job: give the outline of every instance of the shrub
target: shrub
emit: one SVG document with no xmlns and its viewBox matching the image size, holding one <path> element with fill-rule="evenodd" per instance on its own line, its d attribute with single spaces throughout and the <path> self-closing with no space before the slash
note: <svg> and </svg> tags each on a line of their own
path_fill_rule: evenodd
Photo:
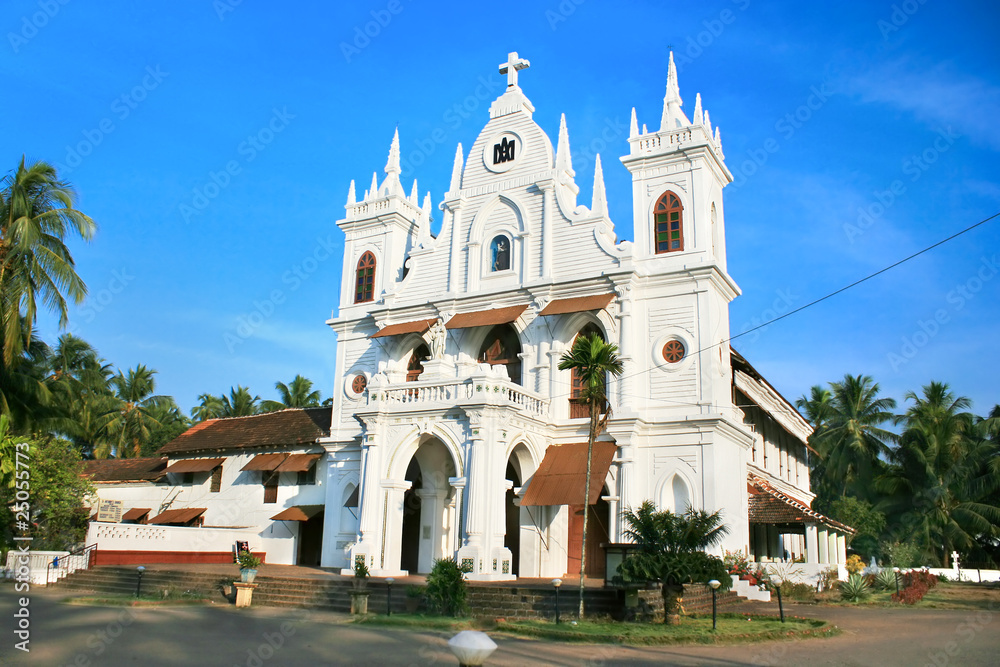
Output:
<svg viewBox="0 0 1000 667">
<path fill-rule="evenodd" d="M 856 554 L 852 554 L 846 559 L 845 567 L 850 575 L 860 574 L 865 567 L 864 561 Z"/>
<path fill-rule="evenodd" d="M 892 596 L 893 601 L 899 602 L 905 604 L 914 604 L 922 599 L 929 589 L 935 587 L 938 581 L 938 577 L 924 570 L 913 570 L 902 575 L 901 580 L 902 587 L 898 595 L 894 593 Z"/>
<path fill-rule="evenodd" d="M 852 574 L 846 582 L 841 582 L 839 586 L 840 593 L 843 600 L 851 602 L 857 602 L 867 597 L 870 591 L 870 587 L 866 578 L 859 574 Z"/>
<path fill-rule="evenodd" d="M 896 584 L 896 574 L 892 569 L 882 568 L 873 578 L 873 585 L 878 590 L 887 590 L 894 589 Z"/>
<path fill-rule="evenodd" d="M 816 593 L 814 589 L 811 585 L 804 583 L 793 583 L 785 580 L 780 586 L 782 596 L 786 599 L 791 600 L 806 601 L 811 602 L 815 600 Z"/>
<path fill-rule="evenodd" d="M 729 574 L 733 575 L 742 576 L 750 575 L 751 571 L 749 558 L 744 552 L 740 551 L 731 552 L 727 550 L 724 553 L 723 562 Z"/>
<path fill-rule="evenodd" d="M 885 557 L 889 562 L 891 566 L 903 568 L 908 568 L 916 566 L 920 557 L 920 550 L 914 545 L 907 542 L 897 542 L 889 543 L 887 542 L 882 544 L 882 551 Z"/>
<path fill-rule="evenodd" d="M 436 560 L 432 569 L 427 578 L 426 593 L 426 598 L 430 607 L 439 614 L 457 617 L 467 612 L 467 591 L 464 575 L 468 570 L 459 566 L 454 558 Z"/>
</svg>

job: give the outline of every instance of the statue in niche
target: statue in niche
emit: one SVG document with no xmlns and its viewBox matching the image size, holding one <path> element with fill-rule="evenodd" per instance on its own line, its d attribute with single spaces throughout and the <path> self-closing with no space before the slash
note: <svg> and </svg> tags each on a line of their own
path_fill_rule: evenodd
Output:
<svg viewBox="0 0 1000 667">
<path fill-rule="evenodd" d="M 429 331 L 431 357 L 438 360 L 443 359 L 446 343 L 447 332 L 444 323 L 442 319 L 438 319 Z"/>
</svg>

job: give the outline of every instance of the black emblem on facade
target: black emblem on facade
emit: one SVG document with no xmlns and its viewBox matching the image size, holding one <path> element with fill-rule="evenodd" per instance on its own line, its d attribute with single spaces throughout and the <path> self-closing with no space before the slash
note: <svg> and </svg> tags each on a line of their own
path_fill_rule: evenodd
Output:
<svg viewBox="0 0 1000 667">
<path fill-rule="evenodd" d="M 494 145 L 493 158 L 493 165 L 500 164 L 515 160 L 515 140 L 508 140 L 505 136 L 500 143 Z"/>
</svg>

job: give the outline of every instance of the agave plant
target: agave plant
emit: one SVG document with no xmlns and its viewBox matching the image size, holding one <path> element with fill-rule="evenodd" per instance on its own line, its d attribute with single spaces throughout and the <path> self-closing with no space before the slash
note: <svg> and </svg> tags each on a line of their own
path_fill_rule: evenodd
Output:
<svg viewBox="0 0 1000 667">
<path fill-rule="evenodd" d="M 854 574 L 849 577 L 847 581 L 840 583 L 839 588 L 842 599 L 849 602 L 857 602 L 867 597 L 870 592 L 870 585 L 865 577 L 859 574 Z"/>
<path fill-rule="evenodd" d="M 873 580 L 874 586 L 877 590 L 889 590 L 895 588 L 896 580 L 896 574 L 891 568 L 883 568 L 876 573 Z"/>
</svg>

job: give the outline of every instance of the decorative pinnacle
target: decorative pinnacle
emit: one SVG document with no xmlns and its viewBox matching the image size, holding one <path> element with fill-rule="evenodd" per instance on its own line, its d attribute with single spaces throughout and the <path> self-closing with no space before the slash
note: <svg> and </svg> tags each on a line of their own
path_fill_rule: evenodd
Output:
<svg viewBox="0 0 1000 667">
<path fill-rule="evenodd" d="M 571 176 L 575 175 L 572 166 L 572 158 L 570 150 L 565 114 L 561 114 L 556 157 L 556 167 L 557 171 L 565 171 Z"/>
<path fill-rule="evenodd" d="M 355 181 L 352 179 L 350 183 L 347 201 L 347 205 L 352 205 L 356 204 L 356 196 Z"/>
<path fill-rule="evenodd" d="M 387 163 L 385 169 L 385 173 L 388 175 L 395 174 L 398 176 L 401 172 L 398 127 L 397 126 L 391 144 Z"/>
<path fill-rule="evenodd" d="M 597 154 L 595 161 L 594 183 L 593 190 L 592 206 L 591 208 L 592 214 L 607 217 L 608 211 L 603 173 L 600 154 Z"/>
<path fill-rule="evenodd" d="M 678 82 L 676 66 L 673 57 L 672 50 L 669 57 L 668 76 L 660 129 L 662 131 L 670 129 L 675 124 L 671 121 L 677 120 L 682 113 L 680 109 L 682 105 L 682 100 L 680 96 Z"/>
<path fill-rule="evenodd" d="M 703 123 L 703 116 L 701 98 L 700 93 L 696 93 L 696 100 L 693 115 L 693 124 L 699 124 Z"/>
<path fill-rule="evenodd" d="M 462 146 L 460 142 L 457 146 L 453 167 L 449 189 L 449 193 L 456 194 L 461 190 L 461 184 L 462 172 L 464 163 Z"/>
<path fill-rule="evenodd" d="M 377 173 L 373 171 L 373 175 L 370 189 L 369 190 L 369 194 L 372 199 L 376 199 L 378 192 L 378 186 Z"/>
<path fill-rule="evenodd" d="M 418 190 L 418 185 L 416 177 L 413 182 L 410 195 L 409 200 L 414 206 L 418 206 L 419 197 Z"/>
<path fill-rule="evenodd" d="M 629 138 L 636 138 L 639 134 L 638 128 L 637 117 L 635 107 L 633 107 L 631 113 L 630 129 Z"/>
</svg>

